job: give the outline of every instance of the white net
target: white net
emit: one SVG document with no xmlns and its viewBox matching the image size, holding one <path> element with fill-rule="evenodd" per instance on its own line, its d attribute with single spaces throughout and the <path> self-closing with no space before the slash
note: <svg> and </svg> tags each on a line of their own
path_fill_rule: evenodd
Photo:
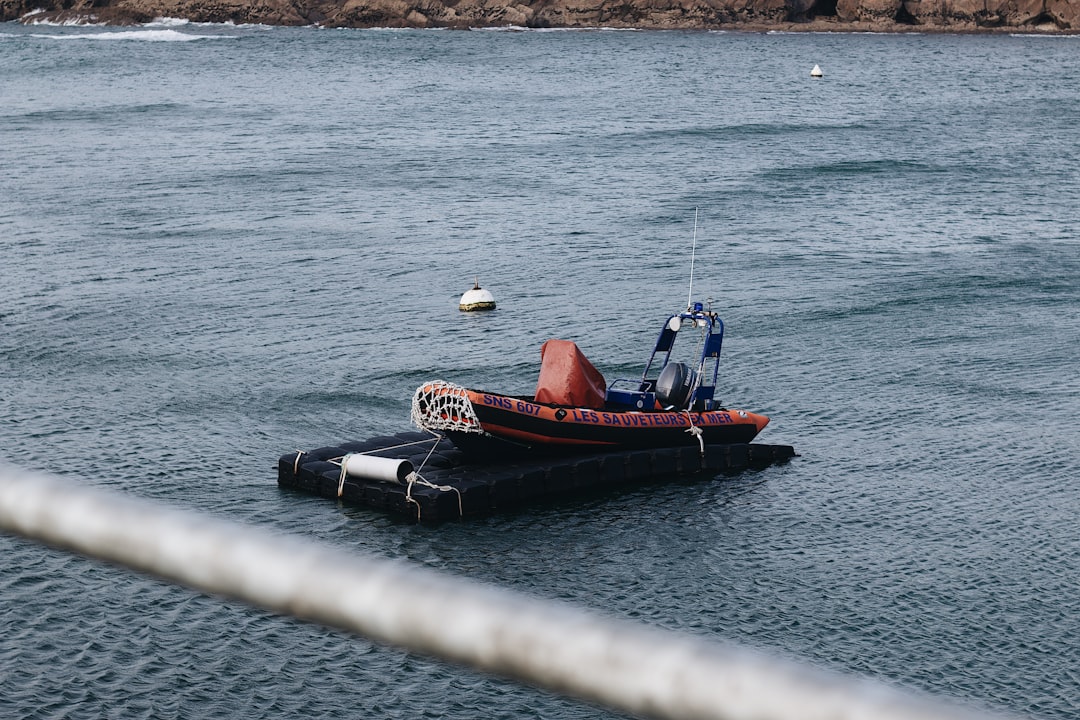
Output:
<svg viewBox="0 0 1080 720">
<path fill-rule="evenodd" d="M 479 421 L 474 411 L 465 388 L 440 380 L 434 380 L 424 384 L 416 390 L 412 401 L 411 420 L 420 429 L 431 431 L 454 431 L 484 433 Z"/>
</svg>

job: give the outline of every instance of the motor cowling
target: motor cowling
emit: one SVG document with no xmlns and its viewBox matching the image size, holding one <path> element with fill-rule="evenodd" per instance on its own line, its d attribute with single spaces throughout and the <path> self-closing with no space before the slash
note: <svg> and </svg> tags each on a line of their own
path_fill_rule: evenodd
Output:
<svg viewBox="0 0 1080 720">
<path fill-rule="evenodd" d="M 685 363 L 667 363 L 660 374 L 656 383 L 656 396 L 662 406 L 667 407 L 672 406 L 679 409 L 684 409 L 688 407 L 692 393 L 697 381 L 697 373 Z"/>
</svg>

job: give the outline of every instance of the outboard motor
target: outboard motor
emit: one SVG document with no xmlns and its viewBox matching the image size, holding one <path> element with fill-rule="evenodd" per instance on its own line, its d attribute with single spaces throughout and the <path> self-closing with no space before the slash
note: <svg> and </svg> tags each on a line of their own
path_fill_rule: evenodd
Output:
<svg viewBox="0 0 1080 720">
<path fill-rule="evenodd" d="M 664 407 L 673 406 L 679 409 L 686 409 L 691 398 L 691 394 L 697 382 L 697 373 L 686 364 L 677 362 L 667 364 L 661 372 L 656 382 L 655 392 L 657 398 Z"/>
</svg>

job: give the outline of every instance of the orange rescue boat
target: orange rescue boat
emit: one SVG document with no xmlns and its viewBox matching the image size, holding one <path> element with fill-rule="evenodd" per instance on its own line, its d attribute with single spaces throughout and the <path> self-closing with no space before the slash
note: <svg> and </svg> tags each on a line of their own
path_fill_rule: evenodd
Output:
<svg viewBox="0 0 1080 720">
<path fill-rule="evenodd" d="M 696 302 L 685 311 L 668 317 L 639 380 L 618 379 L 607 385 L 604 378 L 572 341 L 551 339 L 542 346 L 540 375 L 534 396 L 513 396 L 466 388 L 440 380 L 427 382 L 416 390 L 412 404 L 412 420 L 419 428 L 446 436 L 464 452 L 502 455 L 523 451 L 553 453 L 592 452 L 698 445 L 703 452 L 706 445 L 750 443 L 769 422 L 768 416 L 720 406 L 714 396 L 723 336 L 723 323 L 719 316 Z M 701 344 L 695 365 L 671 360 L 677 334 L 691 329 Z"/>
</svg>

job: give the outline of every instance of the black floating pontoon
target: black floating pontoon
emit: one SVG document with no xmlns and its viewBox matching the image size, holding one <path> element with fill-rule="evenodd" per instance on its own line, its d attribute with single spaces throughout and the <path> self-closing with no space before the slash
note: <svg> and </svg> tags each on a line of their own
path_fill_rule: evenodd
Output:
<svg viewBox="0 0 1080 720">
<path fill-rule="evenodd" d="M 520 461 L 478 462 L 475 456 L 467 457 L 447 440 L 427 433 L 405 432 L 394 435 L 282 455 L 278 464 L 278 485 L 371 508 L 406 518 L 409 522 L 432 522 L 483 515 L 521 507 L 543 500 L 554 500 L 593 490 L 623 488 L 644 482 L 669 480 L 676 477 L 727 474 L 784 462 L 796 455 L 792 446 L 753 444 L 706 445 L 702 452 L 697 445 L 555 457 L 524 456 Z M 363 468 L 355 473 L 350 465 L 353 460 L 374 464 L 366 477 Z"/>
</svg>

